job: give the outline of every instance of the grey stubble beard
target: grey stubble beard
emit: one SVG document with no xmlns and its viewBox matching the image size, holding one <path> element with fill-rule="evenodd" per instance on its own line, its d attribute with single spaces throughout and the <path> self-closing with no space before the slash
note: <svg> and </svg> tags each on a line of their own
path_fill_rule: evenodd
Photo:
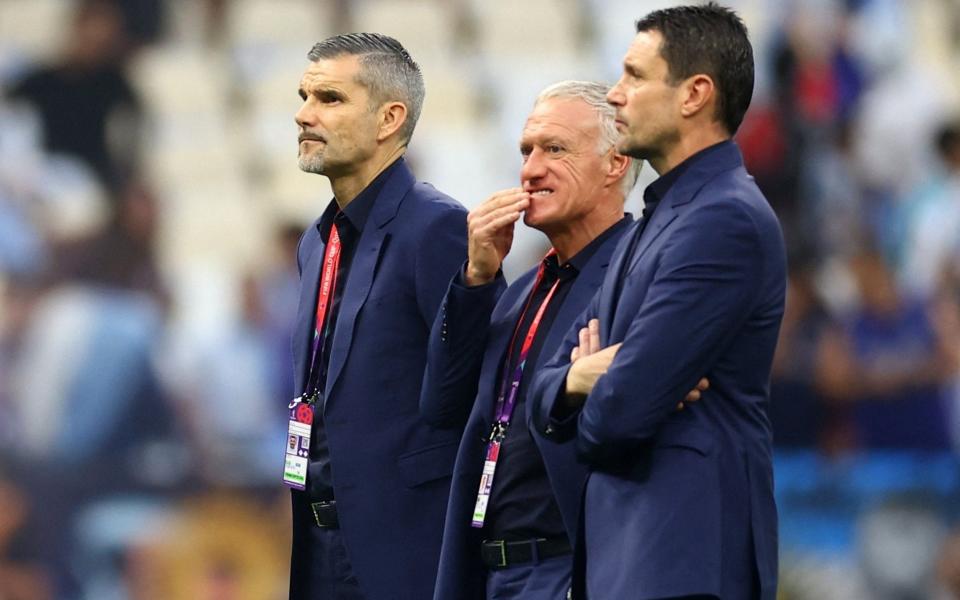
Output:
<svg viewBox="0 0 960 600">
<path fill-rule="evenodd" d="M 298 165 L 301 170 L 308 173 L 318 174 L 323 175 L 324 160 L 322 155 L 306 155 L 302 153 L 298 157 Z"/>
</svg>

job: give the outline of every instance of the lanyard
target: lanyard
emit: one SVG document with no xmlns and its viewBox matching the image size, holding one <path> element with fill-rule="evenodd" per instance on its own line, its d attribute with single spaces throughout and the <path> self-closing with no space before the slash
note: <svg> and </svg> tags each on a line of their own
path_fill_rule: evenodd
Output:
<svg viewBox="0 0 960 600">
<path fill-rule="evenodd" d="M 483 528 L 491 492 L 493 480 L 502 444 L 516 405 L 518 391 L 527 357 L 546 309 L 558 288 L 560 281 L 559 276 L 540 304 L 523 339 L 516 366 L 511 374 L 505 372 L 497 402 L 494 419 L 494 424 L 487 447 L 484 465 L 471 524 L 475 528 Z M 531 306 L 534 297 L 543 280 L 545 272 L 545 263 L 542 261 L 534 284 L 511 338 L 508 352 L 504 365 L 506 371 L 511 363 L 513 349 L 527 313 Z M 550 250 L 544 259 L 556 254 L 555 249 Z"/>
<path fill-rule="evenodd" d="M 288 432 L 283 479 L 284 484 L 296 490 L 306 490 L 314 411 L 313 404 L 316 400 L 319 375 L 323 367 L 319 364 L 322 359 L 324 341 L 328 332 L 324 329 L 329 325 L 327 314 L 336 288 L 336 280 L 341 250 L 341 243 L 335 220 L 331 227 L 323 264 L 317 304 L 315 327 L 311 356 L 310 369 L 304 394 L 294 399 L 289 406 Z"/>
<path fill-rule="evenodd" d="M 541 303 L 524 337 L 516 365 L 512 373 L 505 373 L 501 386 L 494 417 L 495 423 L 505 430 L 512 417 L 527 356 L 538 331 L 544 313 L 559 285 L 560 281 L 559 276 Z M 513 335 L 511 339 L 508 353 L 505 363 L 505 367 L 509 367 L 516 340 L 536 292 L 544 278 L 545 272 L 545 265 L 542 260 L 530 295 L 518 321 Z M 556 254 L 556 250 L 552 249 L 545 256 L 544 260 Z"/>
<path fill-rule="evenodd" d="M 326 334 L 325 325 L 327 325 L 328 309 L 332 302 L 335 290 L 341 252 L 341 242 L 335 220 L 332 224 L 326 249 L 318 295 L 315 329 L 313 340 L 309 374 L 305 391 L 310 399 L 317 391 L 319 374 L 322 369 L 318 359 L 322 353 Z"/>
</svg>

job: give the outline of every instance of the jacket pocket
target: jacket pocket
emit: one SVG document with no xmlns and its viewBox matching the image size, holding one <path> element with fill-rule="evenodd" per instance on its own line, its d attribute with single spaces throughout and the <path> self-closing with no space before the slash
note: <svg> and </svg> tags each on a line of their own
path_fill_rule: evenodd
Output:
<svg viewBox="0 0 960 600">
<path fill-rule="evenodd" d="M 398 467 L 401 478 L 408 487 L 415 487 L 434 480 L 449 477 L 452 473 L 458 446 L 455 440 L 405 453 L 398 458 Z"/>
</svg>

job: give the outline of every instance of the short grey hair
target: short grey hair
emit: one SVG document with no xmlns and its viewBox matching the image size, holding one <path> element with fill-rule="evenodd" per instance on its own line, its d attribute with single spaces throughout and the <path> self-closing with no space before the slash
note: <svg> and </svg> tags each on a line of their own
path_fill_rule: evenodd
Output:
<svg viewBox="0 0 960 600">
<path fill-rule="evenodd" d="M 361 68 L 357 80 L 370 91 L 371 110 L 387 102 L 400 101 L 407 107 L 407 118 L 398 134 L 404 146 L 409 143 L 421 112 L 425 95 L 425 86 L 420 68 L 400 42 L 389 36 L 377 33 L 350 33 L 333 36 L 315 44 L 308 54 L 308 59 L 313 62 L 345 55 L 358 56 Z"/>
<path fill-rule="evenodd" d="M 607 84 L 591 81 L 565 80 L 553 84 L 547 87 L 540 92 L 535 101 L 534 107 L 549 99 L 580 99 L 596 111 L 598 116 L 600 131 L 600 145 L 597 151 L 602 155 L 616 145 L 619 137 L 615 122 L 616 118 L 616 109 L 606 101 L 606 96 L 611 87 Z M 642 166 L 642 160 L 632 159 L 630 166 L 625 174 L 622 182 L 624 195 L 628 194 L 635 184 Z"/>
</svg>

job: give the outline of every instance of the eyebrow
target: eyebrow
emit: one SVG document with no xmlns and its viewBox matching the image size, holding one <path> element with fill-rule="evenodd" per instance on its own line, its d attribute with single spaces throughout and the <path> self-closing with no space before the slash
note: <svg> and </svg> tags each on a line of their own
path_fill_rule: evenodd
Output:
<svg viewBox="0 0 960 600">
<path fill-rule="evenodd" d="M 570 143 L 554 135 L 544 137 L 540 137 L 533 140 L 520 141 L 519 145 L 519 149 L 521 152 L 532 149 L 535 146 L 544 147 L 556 145 L 567 149 Z"/>
</svg>

